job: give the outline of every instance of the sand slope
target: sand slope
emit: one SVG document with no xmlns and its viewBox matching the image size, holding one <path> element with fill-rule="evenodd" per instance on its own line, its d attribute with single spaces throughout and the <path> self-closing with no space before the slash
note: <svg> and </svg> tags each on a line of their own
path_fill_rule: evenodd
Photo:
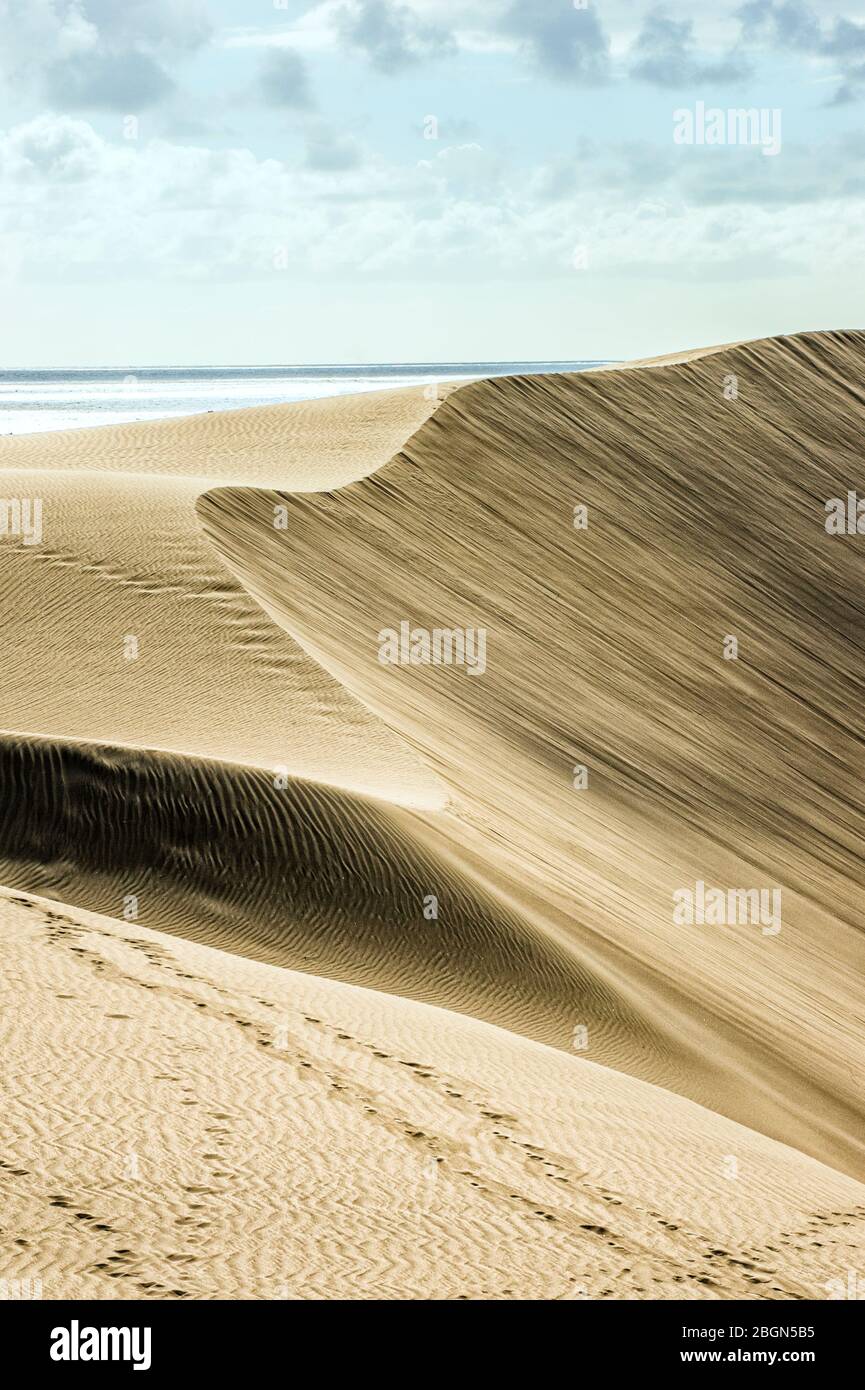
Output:
<svg viewBox="0 0 865 1390">
<path fill-rule="evenodd" d="M 265 616 L 203 541 L 193 504 L 209 480 L 221 478 L 302 488 L 339 485 L 384 462 L 439 402 L 417 388 L 129 425 L 0 438 L 0 496 L 42 499 L 43 541 L 31 547 L 10 534 L 0 539 L 0 591 L 4 599 L 0 637 L 0 727 L 6 731 L 145 747 L 230 760 L 336 783 L 410 804 L 440 805 L 443 791 L 398 741 Z M 128 638 L 137 641 L 136 656 L 128 657 Z"/>
<path fill-rule="evenodd" d="M 569 954 L 478 885 L 467 863 L 447 863 L 433 838 L 423 846 L 413 817 L 385 803 L 289 777 L 283 784 L 256 769 L 85 744 L 19 738 L 0 740 L 0 779 L 6 793 L 0 805 L 0 881 L 172 932 L 269 962 L 329 975 L 458 1009 L 564 1046 L 570 1043 L 578 1004 L 581 1018 L 615 1013 L 616 1003 Z M 429 895 L 435 894 L 437 915 L 431 919 L 423 911 Z"/>
<path fill-rule="evenodd" d="M 222 759 L 329 781 L 411 804 L 440 805 L 443 792 L 404 746 L 264 615 L 246 591 L 230 577 L 201 536 L 194 509 L 202 481 L 91 473 L 21 471 L 0 473 L 3 496 L 42 498 L 44 538 L 40 546 L 26 546 L 9 537 L 0 542 L 0 590 L 4 597 L 4 619 L 0 636 L 0 727 L 9 732 L 98 741 Z"/>
<path fill-rule="evenodd" d="M 634 1069 L 857 1173 L 862 1173 L 862 842 L 865 820 L 861 777 L 865 585 L 857 537 L 828 538 L 823 503 L 854 485 L 860 465 L 865 336 L 818 334 L 741 345 L 654 369 L 483 381 L 456 390 L 387 468 L 336 492 L 289 497 L 290 528 L 277 536 L 263 527 L 272 494 L 221 488 L 198 503 L 207 532 L 241 580 L 309 651 L 417 751 L 450 788 L 458 809 L 486 835 L 488 874 L 648 1020 L 669 1019 L 668 1055 L 646 1055 Z M 672 893 L 699 880 L 726 888 L 779 887 L 784 929 L 769 937 L 751 927 L 683 929 L 672 922 Z M 453 668 L 381 666 L 377 633 L 404 620 L 420 627 L 480 627 L 488 631 L 488 670 L 479 679 Z M 590 787 L 575 793 L 571 768 L 588 766 Z M 738 661 L 722 659 L 726 635 L 739 639 Z M 572 525 L 578 502 L 589 507 L 589 529 Z M 735 376 L 737 400 L 723 393 Z"/>
<path fill-rule="evenodd" d="M 6 1229 L 23 1234 L 2 1248 L 0 1278 L 41 1281 L 44 1298 L 103 1298 L 827 1298 L 861 1264 L 865 1231 L 865 1188 L 805 1157 L 666 1092 L 456 1014 L 248 961 L 38 899 L 0 899 L 4 1006 L 30 1000 L 26 1029 L 5 1008 L 0 1070 L 8 1108 L 3 1155 Z"/>
</svg>

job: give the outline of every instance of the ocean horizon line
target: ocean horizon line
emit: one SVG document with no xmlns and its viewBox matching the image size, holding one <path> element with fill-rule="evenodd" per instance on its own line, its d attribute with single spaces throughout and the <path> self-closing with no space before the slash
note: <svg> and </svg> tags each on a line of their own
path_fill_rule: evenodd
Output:
<svg viewBox="0 0 865 1390">
<path fill-rule="evenodd" d="M 0 367 L 0 378 L 58 376 L 62 377 L 85 376 L 97 373 L 111 375 L 123 373 L 188 372 L 354 372 L 361 374 L 378 371 L 409 372 L 425 369 L 456 369 L 466 367 L 566 367 L 604 364 L 625 359 L 590 359 L 586 358 L 564 359 L 507 358 L 503 359 L 436 359 L 394 362 L 379 361 L 366 363 L 336 362 L 292 363 L 162 363 L 79 366 L 32 366 Z"/>
</svg>

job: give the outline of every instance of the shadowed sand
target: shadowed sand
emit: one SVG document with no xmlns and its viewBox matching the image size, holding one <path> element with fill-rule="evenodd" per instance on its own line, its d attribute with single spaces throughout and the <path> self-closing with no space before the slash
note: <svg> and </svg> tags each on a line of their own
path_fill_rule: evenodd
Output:
<svg viewBox="0 0 865 1390">
<path fill-rule="evenodd" d="M 21 1239 L 48 1201 L 37 1272 L 84 1296 L 817 1297 L 860 1262 L 863 1206 L 862 1045 L 862 622 L 865 588 L 856 537 L 827 537 L 823 504 L 858 481 L 865 337 L 820 333 L 709 350 L 642 369 L 482 381 L 428 396 L 414 390 L 0 441 L 4 495 L 44 498 L 44 544 L 0 543 L 3 661 L 0 665 L 0 882 L 70 906 L 5 905 L 13 985 L 43 999 L 38 1022 L 16 1032 L 10 1086 L 20 1085 L 29 1034 L 50 1096 L 62 1092 L 68 1124 L 58 1138 L 20 1110 Z M 695 883 L 782 889 L 782 931 L 673 924 L 672 893 Z M 486 671 L 380 664 L 378 633 L 400 624 L 487 629 Z M 118 1126 L 131 1147 L 154 1102 L 152 1066 L 180 1092 L 163 1110 L 153 1176 L 137 1190 L 82 1176 L 77 1146 L 119 1164 Z M 161 1233 L 147 1247 L 89 1245 L 103 1226 Z M 206 1151 L 217 1168 L 178 1186 L 169 1163 L 200 1168 Z M 290 1043 L 276 1045 L 269 1008 L 291 1016 Z M 589 506 L 589 529 L 574 529 L 575 505 Z M 738 636 L 738 660 L 722 659 L 726 635 Z M 573 788 L 574 765 L 588 767 L 589 787 Z M 243 1135 L 230 1164 L 220 1145 Z"/>
<path fill-rule="evenodd" d="M 145 923 L 258 959 L 336 977 L 463 1010 L 562 1046 L 571 1041 L 577 1001 L 583 1018 L 609 1018 L 617 1004 L 573 957 L 474 882 L 469 862 L 450 863 L 437 855 L 434 837 L 424 847 L 415 818 L 386 803 L 293 778 L 281 786 L 259 769 L 90 745 L 19 739 L 0 741 L 0 776 L 6 794 L 0 807 L 0 881 L 117 916 L 132 915 Z M 430 893 L 437 898 L 437 919 L 424 918 L 424 901 Z"/>
</svg>

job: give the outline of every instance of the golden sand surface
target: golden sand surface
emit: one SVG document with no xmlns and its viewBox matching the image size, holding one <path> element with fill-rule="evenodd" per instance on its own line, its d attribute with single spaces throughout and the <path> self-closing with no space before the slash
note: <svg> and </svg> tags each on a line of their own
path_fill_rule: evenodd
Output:
<svg viewBox="0 0 865 1390">
<path fill-rule="evenodd" d="M 818 333 L 746 343 L 602 371 L 512 378 L 0 440 L 3 496 L 42 498 L 42 543 L 1 537 L 0 868 L 4 981 L 3 1094 L 11 1121 L 0 1277 L 41 1277 L 46 1297 L 820 1298 L 862 1262 L 864 1217 L 862 782 L 865 584 L 857 535 L 827 535 L 825 502 L 854 488 L 861 468 L 865 334 Z M 780 893 L 778 929 L 757 922 L 681 924 L 674 895 L 697 884 Z M 383 663 L 383 631 L 483 631 L 484 666 Z"/>
</svg>

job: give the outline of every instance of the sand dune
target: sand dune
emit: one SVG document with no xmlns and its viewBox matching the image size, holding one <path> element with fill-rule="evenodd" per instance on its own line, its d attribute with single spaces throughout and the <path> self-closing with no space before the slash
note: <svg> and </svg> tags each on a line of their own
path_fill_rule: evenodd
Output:
<svg viewBox="0 0 865 1390">
<path fill-rule="evenodd" d="M 4 496 L 42 498 L 43 544 L 0 543 L 0 589 L 5 597 L 0 674 L 0 725 L 5 731 L 102 742 L 235 761 L 333 782 L 412 804 L 441 805 L 442 789 L 400 742 L 265 616 L 203 541 L 194 511 L 202 480 L 64 472 L 0 472 L 0 491 Z"/>
<path fill-rule="evenodd" d="M 451 865 L 420 843 L 413 817 L 388 804 L 293 778 L 282 783 L 256 769 L 84 744 L 21 739 L 0 741 L 0 777 L 7 793 L 0 808 L 0 881 L 267 961 L 400 993 L 470 1013 L 564 1046 L 573 1034 L 575 1001 L 586 1017 L 610 1017 L 616 1003 L 570 955 L 477 885 L 464 865 Z M 428 895 L 436 895 L 436 918 L 424 916 Z"/>
<path fill-rule="evenodd" d="M 489 872 L 519 900 L 528 887 L 543 925 L 650 1021 L 672 1016 L 670 1056 L 644 1057 L 639 1072 L 858 1174 L 863 1172 L 860 1075 L 863 1020 L 861 846 L 865 820 L 860 778 L 864 585 L 856 541 L 826 536 L 824 502 L 853 486 L 859 465 L 865 337 L 819 334 L 743 345 L 650 370 L 488 380 L 460 388 L 382 471 L 334 493 L 286 497 L 291 525 L 277 536 L 263 526 L 274 496 L 256 490 L 220 489 L 198 503 L 205 529 L 237 576 L 307 649 L 424 758 L 487 837 Z M 731 888 L 779 887 L 783 901 L 783 931 L 770 937 L 751 927 L 684 929 L 672 921 L 672 894 L 698 880 Z M 403 620 L 422 628 L 482 628 L 488 632 L 487 672 L 479 679 L 446 667 L 381 665 L 377 633 Z M 574 791 L 572 768 L 588 767 L 589 788 Z M 728 634 L 739 638 L 738 660 L 722 658 Z M 588 530 L 572 525 L 578 503 L 588 506 Z M 737 400 L 723 393 L 735 376 Z"/>
<path fill-rule="evenodd" d="M 817 334 L 731 346 L 598 373 L 484 380 L 428 397 L 416 390 L 0 441 L 1 492 L 43 499 L 43 544 L 0 539 L 3 661 L 0 671 L 0 883 L 53 900 L 0 902 L 11 1001 L 26 989 L 34 1020 L 10 1032 L 3 1093 L 13 1097 L 15 1202 L 2 1275 L 50 1279 L 54 1297 L 820 1297 L 860 1261 L 865 1205 L 862 1097 L 861 745 L 865 588 L 856 536 L 827 537 L 823 504 L 858 482 L 865 335 Z M 672 894 L 699 881 L 732 889 L 779 888 L 781 929 L 676 924 Z M 486 632 L 486 669 L 381 663 L 380 631 L 401 624 Z M 131 1181 L 116 1171 L 133 1153 L 149 1175 Z"/>
<path fill-rule="evenodd" d="M 0 546 L 0 590 L 4 599 L 0 677 L 0 728 L 8 732 L 87 740 L 224 759 L 323 780 L 410 804 L 441 805 L 442 789 L 397 740 L 264 615 L 203 540 L 193 506 L 203 487 L 214 478 L 303 488 L 340 485 L 383 463 L 453 388 L 441 386 L 434 397 L 417 388 L 119 426 L 0 438 L 0 495 L 42 499 L 43 542 L 29 547 L 8 535 Z M 137 644 L 130 659 L 127 637 Z"/>
<path fill-rule="evenodd" d="M 4 1227 L 27 1234 L 3 1251 L 3 1278 L 41 1281 L 44 1298 L 711 1298 L 827 1299 L 862 1262 L 865 1187 L 813 1161 L 669 1093 L 463 1016 L 239 958 L 38 899 L 0 898 L 4 1002 L 10 1007 L 0 1057 L 6 1116 Z M 22 994 L 30 1001 L 27 1030 L 10 1021 Z M 69 1086 L 69 1057 L 75 1057 L 75 1089 Z"/>
</svg>

